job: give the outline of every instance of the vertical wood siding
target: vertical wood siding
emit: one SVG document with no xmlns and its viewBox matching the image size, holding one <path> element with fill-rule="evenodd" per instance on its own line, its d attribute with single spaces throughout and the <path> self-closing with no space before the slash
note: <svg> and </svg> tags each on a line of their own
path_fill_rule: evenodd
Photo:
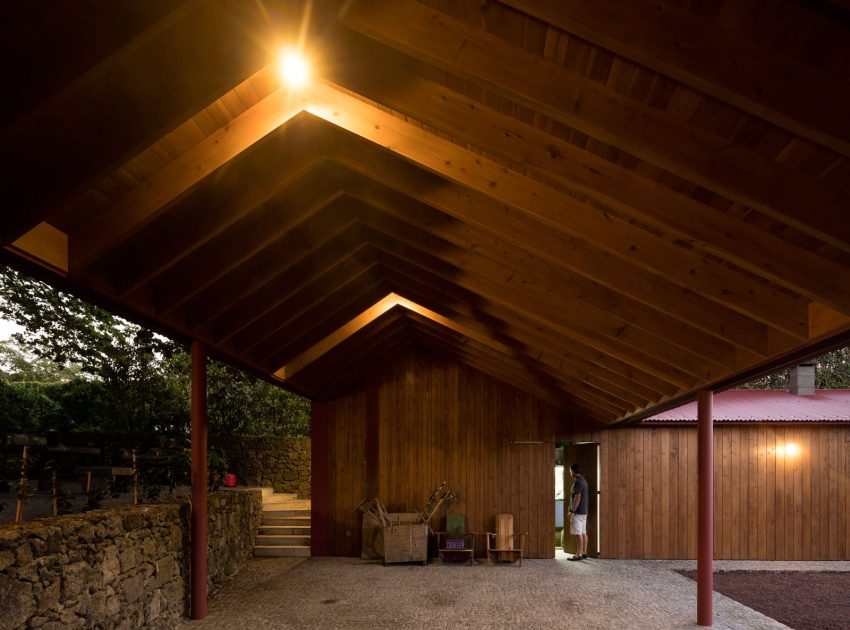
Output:
<svg viewBox="0 0 850 630">
<path fill-rule="evenodd" d="M 513 513 L 518 531 L 529 531 L 528 557 L 554 557 L 554 444 L 558 439 L 601 443 L 601 553 L 606 558 L 694 558 L 696 554 L 696 427 L 650 427 L 578 432 L 564 414 L 541 401 L 461 363 L 423 353 L 410 353 L 392 362 L 383 373 L 350 394 L 328 404 L 330 554 L 356 557 L 360 552 L 360 515 L 354 510 L 362 499 L 375 494 L 394 512 L 421 511 L 431 490 L 445 479 L 462 497 L 449 510 L 466 516 L 469 531 L 490 531 L 495 513 Z M 715 556 L 724 559 L 850 559 L 850 481 L 850 426 L 762 425 L 716 426 L 715 431 Z M 797 456 L 779 456 L 776 450 L 791 441 L 801 449 Z M 543 444 L 512 444 L 519 440 L 542 440 Z"/>
<path fill-rule="evenodd" d="M 448 508 L 450 512 L 466 515 L 468 531 L 493 531 L 493 516 L 498 513 L 513 513 L 517 532 L 528 532 L 527 558 L 554 558 L 554 431 L 557 423 L 564 424 L 563 414 L 539 400 L 460 363 L 423 354 L 405 355 L 391 364 L 384 373 L 356 392 L 329 404 L 331 551 L 332 555 L 355 556 L 360 554 L 360 516 L 354 509 L 373 487 L 391 512 L 409 512 L 423 509 L 431 490 L 444 480 L 462 497 Z M 369 446 L 377 448 L 377 463 L 370 465 Z M 512 444 L 517 440 L 546 440 L 540 444 Z M 442 525 L 437 517 L 431 523 L 436 528 Z M 377 427 L 377 436 L 369 434 L 368 429 Z M 485 552 L 482 539 L 478 553 Z"/>
<path fill-rule="evenodd" d="M 847 521 L 850 508 L 850 426 L 767 425 L 715 426 L 714 444 L 715 558 L 723 559 L 806 560 L 812 559 L 843 560 L 850 558 L 850 528 Z M 696 553 L 696 429 L 689 427 L 661 427 L 609 430 L 576 438 L 601 441 L 602 475 L 602 506 L 601 531 L 603 556 L 615 558 L 694 558 Z M 792 442 L 801 449 L 796 456 L 778 455 L 777 450 Z"/>
</svg>

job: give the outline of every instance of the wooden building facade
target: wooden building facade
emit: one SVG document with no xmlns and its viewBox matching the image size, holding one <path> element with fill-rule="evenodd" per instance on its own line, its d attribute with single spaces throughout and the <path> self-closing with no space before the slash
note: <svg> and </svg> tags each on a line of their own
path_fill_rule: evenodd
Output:
<svg viewBox="0 0 850 630">
<path fill-rule="evenodd" d="M 390 363 L 378 376 L 327 404 L 329 499 L 328 530 L 330 555 L 360 556 L 360 515 L 354 510 L 363 498 L 377 496 L 394 512 L 421 510 L 431 489 L 445 480 L 462 497 L 448 511 L 465 515 L 470 531 L 491 531 L 493 515 L 504 511 L 515 515 L 518 531 L 529 531 L 528 557 L 554 558 L 555 549 L 554 479 L 555 443 L 595 442 L 600 444 L 599 544 L 602 558 L 692 559 L 696 557 L 697 443 L 696 426 L 654 426 L 584 431 L 556 408 L 466 364 L 432 352 L 409 351 Z M 847 560 L 850 556 L 850 425 L 749 424 L 716 426 L 714 434 L 715 556 L 719 559 L 799 560 Z M 786 444 L 794 443 L 799 451 L 792 455 L 783 453 Z"/>
</svg>

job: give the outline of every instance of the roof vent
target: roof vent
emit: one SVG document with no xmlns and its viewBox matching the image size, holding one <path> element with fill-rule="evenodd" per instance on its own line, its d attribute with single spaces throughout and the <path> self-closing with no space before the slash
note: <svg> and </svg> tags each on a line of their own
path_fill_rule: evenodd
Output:
<svg viewBox="0 0 850 630">
<path fill-rule="evenodd" d="M 790 389 L 791 393 L 798 395 L 808 396 L 816 394 L 815 377 L 816 364 L 802 364 L 790 369 Z"/>
</svg>

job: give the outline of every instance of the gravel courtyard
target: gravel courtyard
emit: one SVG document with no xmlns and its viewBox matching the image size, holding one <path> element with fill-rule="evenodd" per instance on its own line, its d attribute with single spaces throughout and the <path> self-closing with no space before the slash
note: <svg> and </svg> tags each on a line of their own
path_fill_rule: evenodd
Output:
<svg viewBox="0 0 850 630">
<path fill-rule="evenodd" d="M 350 558 L 252 559 L 224 589 L 211 599 L 208 619 L 184 624 L 182 629 L 339 628 L 654 628 L 695 628 L 695 583 L 674 571 L 696 567 L 694 562 L 594 560 L 574 564 L 561 554 L 557 560 L 526 560 L 522 566 L 408 565 L 389 566 Z M 720 594 L 714 594 L 715 627 L 748 629 L 787 628 L 779 623 Z M 716 569 L 748 568 L 787 569 L 790 564 L 800 570 L 847 569 L 849 563 L 769 563 L 715 562 Z"/>
</svg>

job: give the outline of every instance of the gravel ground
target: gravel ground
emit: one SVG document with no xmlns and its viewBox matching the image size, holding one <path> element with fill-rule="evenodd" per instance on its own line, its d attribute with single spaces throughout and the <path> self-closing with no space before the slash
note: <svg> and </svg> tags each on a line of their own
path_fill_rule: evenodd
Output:
<svg viewBox="0 0 850 630">
<path fill-rule="evenodd" d="M 182 629 L 341 628 L 578 628 L 695 628 L 696 584 L 673 569 L 696 567 L 694 562 L 591 560 L 580 563 L 568 562 L 563 555 L 557 560 L 526 560 L 522 566 L 444 565 L 434 562 L 428 566 L 404 565 L 388 566 L 352 558 L 252 559 L 236 577 L 210 601 L 210 614 L 206 620 L 184 623 Z M 715 628 L 770 629 L 787 627 L 727 597 L 714 594 Z"/>
</svg>

